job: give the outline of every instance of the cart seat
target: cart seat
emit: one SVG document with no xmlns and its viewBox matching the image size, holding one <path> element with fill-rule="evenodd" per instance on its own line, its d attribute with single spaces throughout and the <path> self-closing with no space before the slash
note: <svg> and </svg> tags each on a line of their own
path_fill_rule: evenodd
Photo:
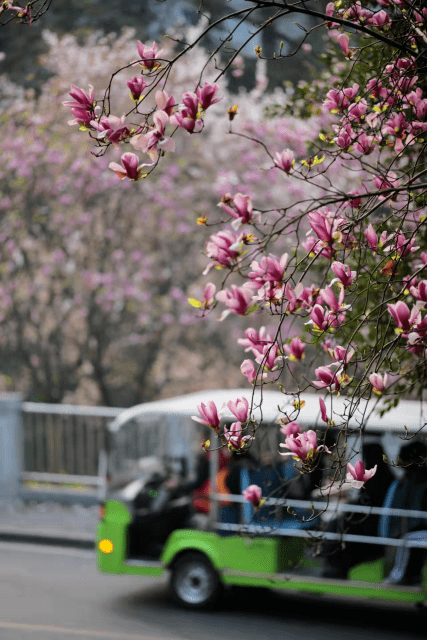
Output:
<svg viewBox="0 0 427 640">
<path fill-rule="evenodd" d="M 295 469 L 289 465 L 282 465 L 278 471 L 271 468 L 264 467 L 259 471 L 250 471 L 246 469 L 241 469 L 240 474 L 241 493 L 252 484 L 260 486 L 267 495 L 274 493 L 280 486 L 284 479 L 290 479 L 295 473 Z M 275 529 L 291 529 L 298 530 L 311 528 L 312 522 L 301 522 L 294 516 L 286 513 L 280 520 L 270 514 L 270 507 L 261 508 L 254 516 L 254 508 L 249 502 L 245 501 L 243 507 L 244 519 L 254 525 L 259 525 Z M 312 513 L 300 508 L 293 509 L 299 518 L 306 517 Z"/>
<path fill-rule="evenodd" d="M 427 484 L 414 484 L 410 482 L 404 483 L 396 479 L 391 484 L 388 490 L 383 504 L 383 508 L 422 510 L 422 506 L 423 496 L 427 488 Z M 379 519 L 378 532 L 378 536 L 387 538 L 394 537 L 399 537 L 404 533 L 425 526 L 426 520 L 414 517 L 409 517 L 405 526 L 402 526 L 402 516 L 391 515 L 387 514 L 381 514 Z"/>
</svg>

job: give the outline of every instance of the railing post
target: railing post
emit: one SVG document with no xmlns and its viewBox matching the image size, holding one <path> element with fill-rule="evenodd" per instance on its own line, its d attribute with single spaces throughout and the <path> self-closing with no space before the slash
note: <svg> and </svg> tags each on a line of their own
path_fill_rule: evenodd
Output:
<svg viewBox="0 0 427 640">
<path fill-rule="evenodd" d="M 13 499 L 18 497 L 20 489 L 22 468 L 23 446 L 21 409 L 22 403 L 22 396 L 17 393 L 2 393 L 0 396 L 0 498 Z"/>
</svg>

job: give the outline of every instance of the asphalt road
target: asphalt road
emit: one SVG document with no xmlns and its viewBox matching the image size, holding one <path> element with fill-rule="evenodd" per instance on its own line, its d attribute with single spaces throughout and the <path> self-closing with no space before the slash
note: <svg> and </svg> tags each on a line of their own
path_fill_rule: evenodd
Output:
<svg viewBox="0 0 427 640">
<path fill-rule="evenodd" d="M 0 543 L 0 640 L 223 640 L 374 640 L 425 640 L 427 616 L 418 614 L 414 608 L 397 604 L 382 604 L 318 596 L 286 595 L 265 590 L 255 590 L 228 595 L 219 610 L 212 612 L 188 612 L 177 607 L 171 600 L 166 579 L 104 575 L 97 571 L 94 552 L 12 543 Z"/>
</svg>

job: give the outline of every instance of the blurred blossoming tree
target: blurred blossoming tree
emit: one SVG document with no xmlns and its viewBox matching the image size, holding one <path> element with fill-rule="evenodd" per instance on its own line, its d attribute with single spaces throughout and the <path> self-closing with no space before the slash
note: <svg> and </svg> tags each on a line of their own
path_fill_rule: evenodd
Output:
<svg viewBox="0 0 427 640">
<path fill-rule="evenodd" d="M 209 57 L 216 71 L 204 63 L 196 83 L 188 81 L 182 93 L 169 83 L 176 68 L 186 56 L 197 66 L 201 40 L 218 24 L 207 21 L 203 29 L 180 38 L 180 48 L 172 53 L 156 44 L 136 42 L 134 58 L 119 61 L 122 66 L 102 93 L 73 88 L 68 104 L 75 118 L 70 123 L 88 131 L 101 158 L 112 145 L 129 145 L 120 165 L 113 161 L 109 166 L 124 182 L 151 179 L 172 156 L 184 162 L 187 136 L 215 154 L 219 142 L 208 137 L 215 127 L 217 107 L 226 105 L 233 136 L 228 148 L 234 149 L 241 139 L 258 144 L 264 159 L 257 155 L 258 168 L 265 180 L 251 179 L 252 187 L 236 185 L 222 197 L 219 215 L 202 216 L 201 223 L 216 221 L 218 226 L 206 245 L 208 262 L 204 274 L 216 268 L 225 275 L 215 297 L 212 282 L 200 304 L 206 312 L 218 304 L 225 310 L 220 317 L 264 317 L 274 324 L 272 331 L 249 328 L 239 340 L 252 357 L 242 361 L 241 372 L 254 386 L 277 382 L 289 404 L 282 418 L 287 448 L 294 452 L 307 473 L 331 452 L 317 442 L 315 431 L 286 433 L 286 422 L 294 423 L 303 407 L 297 396 L 307 388 L 326 395 L 319 404 L 319 415 L 329 429 L 333 424 L 347 437 L 350 421 L 362 428 L 371 405 L 365 401 L 381 397 L 383 412 L 397 404 L 400 396 L 424 398 L 427 338 L 426 293 L 426 161 L 427 100 L 425 92 L 427 10 L 420 1 L 392 0 L 331 2 L 324 8 L 274 1 L 248 0 L 243 8 L 224 15 L 220 22 L 253 18 L 257 26 L 249 39 L 284 17 L 297 14 L 316 16 L 320 24 L 302 34 L 301 47 L 307 46 L 311 31 L 322 26 L 331 44 L 324 58 L 328 68 L 320 82 L 299 84 L 287 102 L 269 98 L 270 126 L 239 124 L 239 109 L 226 99 L 218 102 L 221 90 L 216 83 L 235 64 L 244 45 L 232 48 L 233 27 Z M 223 445 L 239 441 L 243 452 L 258 428 L 249 411 L 228 431 L 215 430 Z M 279 137 L 269 138 L 269 126 L 288 131 L 291 113 L 305 120 L 302 149 Z M 120 121 L 112 99 L 121 93 L 120 77 L 132 73 L 128 83 L 136 103 Z M 344 448 L 332 458 L 331 473 L 338 479 L 344 464 L 352 464 Z M 334 394 L 345 394 L 345 412 L 334 413 Z M 281 182 L 280 194 L 262 191 L 271 180 Z M 272 59 L 279 60 L 293 54 L 282 54 L 282 43 L 278 42 Z M 349 471 L 356 483 L 363 481 L 364 471 L 359 464 L 358 471 Z M 269 18 L 256 22 L 257 9 L 269 10 Z M 217 165 L 232 172 L 231 155 Z M 290 323 L 299 328 L 299 336 L 291 336 Z M 291 385 L 282 377 L 285 370 L 293 377 Z M 255 46 L 256 55 L 263 60 L 262 46 Z M 301 367 L 306 351 L 311 361 Z M 265 86 L 258 85 L 260 101 Z M 245 108 L 249 102 L 244 98 L 238 101 Z M 80 88 L 88 85 L 79 77 Z"/>
<path fill-rule="evenodd" d="M 51 49 L 42 62 L 53 74 L 39 97 L 4 83 L 1 122 L 3 152 L 1 200 L 0 331 L 2 358 L 5 363 L 9 388 L 25 389 L 33 399 L 48 401 L 72 400 L 108 404 L 131 404 L 163 394 L 171 395 L 218 384 L 240 386 L 238 328 L 225 335 L 216 317 L 197 322 L 204 310 L 190 307 L 186 299 L 202 300 L 205 280 L 197 276 L 206 266 L 197 237 L 206 228 L 195 223 L 209 219 L 219 200 L 229 192 L 242 191 L 270 208 L 283 191 L 283 181 L 279 170 L 269 171 L 260 146 L 247 138 L 231 139 L 223 115 L 234 99 L 223 88 L 223 99 L 211 108 L 212 116 L 205 138 L 180 138 L 176 144 L 180 156 L 161 167 L 153 179 L 133 183 L 119 179 L 107 166 L 115 154 L 119 163 L 120 152 L 96 159 L 90 155 L 91 143 L 64 120 L 62 103 L 75 76 L 85 85 L 95 76 L 97 92 L 106 84 L 118 61 L 134 59 L 134 33 L 129 30 L 118 38 L 94 34 L 81 46 L 73 36 L 60 37 L 45 31 L 44 38 Z M 258 88 L 245 96 L 239 114 L 246 136 L 261 135 L 279 147 L 290 146 L 297 155 L 305 155 L 306 124 L 291 116 L 276 122 L 265 120 L 262 93 L 266 80 L 260 64 Z M 190 84 L 194 87 L 208 55 L 199 49 L 197 65 L 176 64 L 169 78 L 169 91 L 179 94 Z M 131 71 L 122 82 L 123 95 L 113 102 L 117 120 L 111 123 L 120 140 L 121 116 L 134 106 L 127 80 L 135 92 Z M 300 184 L 288 190 L 289 203 L 303 197 L 306 187 Z M 279 91 L 275 97 L 284 104 L 284 93 Z M 220 286 L 220 272 L 213 280 Z"/>
</svg>

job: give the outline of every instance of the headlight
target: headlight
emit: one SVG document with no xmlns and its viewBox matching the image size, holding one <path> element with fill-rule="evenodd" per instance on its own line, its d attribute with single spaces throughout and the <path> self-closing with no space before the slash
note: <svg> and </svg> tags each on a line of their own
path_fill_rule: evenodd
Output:
<svg viewBox="0 0 427 640">
<path fill-rule="evenodd" d="M 98 546 L 99 549 L 102 553 L 109 554 L 113 552 L 114 546 L 111 540 L 107 539 L 103 539 L 99 541 Z"/>
</svg>

